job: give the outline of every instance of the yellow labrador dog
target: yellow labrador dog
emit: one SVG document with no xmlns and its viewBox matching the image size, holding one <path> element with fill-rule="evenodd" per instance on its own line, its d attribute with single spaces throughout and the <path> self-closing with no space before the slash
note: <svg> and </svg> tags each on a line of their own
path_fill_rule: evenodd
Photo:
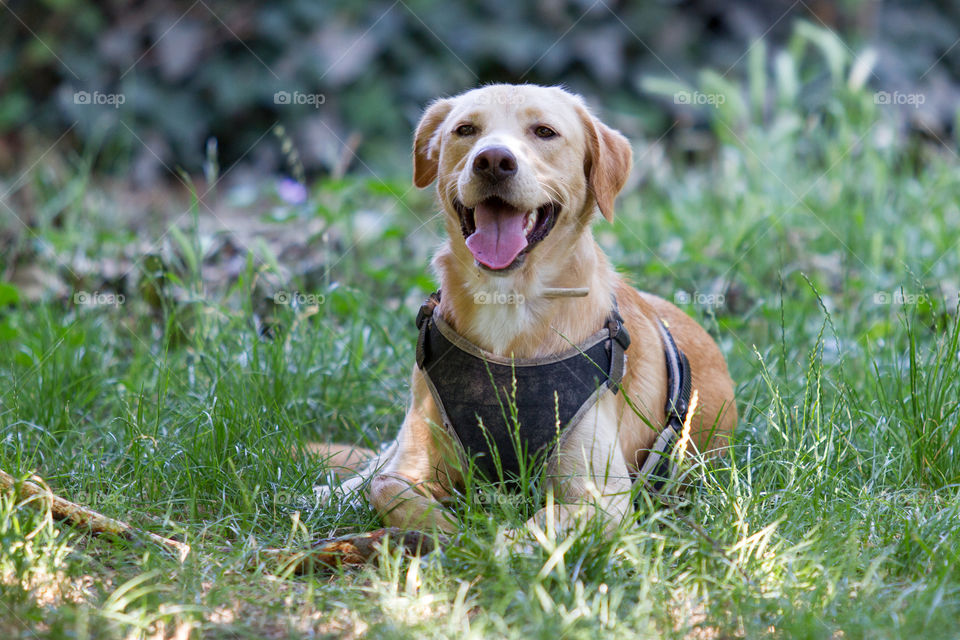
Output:
<svg viewBox="0 0 960 640">
<path fill-rule="evenodd" d="M 363 491 L 389 526 L 455 530 L 455 520 L 440 502 L 464 483 L 464 474 L 473 472 L 504 484 L 516 482 L 518 469 L 538 459 L 548 489 L 554 492 L 558 526 L 570 526 L 577 518 L 599 516 L 614 527 L 632 510 L 631 487 L 639 480 L 656 489 L 675 469 L 671 455 L 686 421 L 691 449 L 713 453 L 724 446 L 737 418 L 733 387 L 723 355 L 705 330 L 670 302 L 632 288 L 618 275 L 590 233 L 597 211 L 612 221 L 615 198 L 627 179 L 633 158 L 628 140 L 593 116 L 579 97 L 557 87 L 490 85 L 430 104 L 416 129 L 413 152 L 415 185 L 423 189 L 434 183 L 449 237 L 432 261 L 441 288 L 420 311 L 417 361 L 412 374 L 412 397 L 397 439 L 361 463 L 365 452 L 338 446 L 325 447 L 331 466 L 355 472 L 338 490 Z M 691 389 L 698 395 L 694 416 L 686 416 Z M 533 517 L 542 524 L 545 510 Z"/>
</svg>

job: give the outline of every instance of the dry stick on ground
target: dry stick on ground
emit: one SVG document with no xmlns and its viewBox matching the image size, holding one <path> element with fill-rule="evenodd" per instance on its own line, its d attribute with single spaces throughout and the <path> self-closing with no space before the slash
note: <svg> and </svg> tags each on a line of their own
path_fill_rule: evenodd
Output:
<svg viewBox="0 0 960 640">
<path fill-rule="evenodd" d="M 295 551 L 276 549 L 266 549 L 259 552 L 259 556 L 276 560 L 284 567 L 300 573 L 364 564 L 374 558 L 386 538 L 401 546 L 407 555 L 417 555 L 429 553 L 436 548 L 435 539 L 420 532 L 386 528 L 367 533 L 347 535 L 318 541 L 307 551 Z M 41 484 L 29 481 L 19 482 L 13 477 L 0 469 L 0 488 L 16 490 L 18 497 L 35 501 L 39 507 L 48 504 L 52 517 L 86 529 L 96 534 L 108 534 L 130 540 L 147 539 L 165 548 L 174 550 L 182 563 L 191 550 L 190 545 L 137 529 L 127 523 L 102 514 L 57 496 L 37 478 Z"/>
<path fill-rule="evenodd" d="M 145 538 L 163 547 L 174 550 L 182 563 L 191 550 L 189 545 L 148 532 L 141 531 L 122 521 L 114 519 L 55 495 L 49 488 L 30 481 L 19 482 L 12 476 L 0 469 L 0 488 L 17 490 L 18 497 L 36 499 L 42 503 L 48 503 L 51 515 L 56 519 L 66 521 L 76 526 L 89 529 L 92 533 L 113 535 L 130 540 L 137 540 Z"/>
</svg>

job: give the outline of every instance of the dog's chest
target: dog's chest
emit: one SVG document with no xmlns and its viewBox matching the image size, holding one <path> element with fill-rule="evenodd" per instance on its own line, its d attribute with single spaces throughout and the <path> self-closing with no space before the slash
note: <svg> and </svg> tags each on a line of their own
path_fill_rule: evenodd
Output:
<svg viewBox="0 0 960 640">
<path fill-rule="evenodd" d="M 477 343 L 492 353 L 508 357 L 512 354 L 508 352 L 511 344 L 519 337 L 533 328 L 534 321 L 527 310 L 520 308 L 521 304 L 489 304 L 480 306 L 470 323 L 469 332 L 475 339 Z"/>
</svg>

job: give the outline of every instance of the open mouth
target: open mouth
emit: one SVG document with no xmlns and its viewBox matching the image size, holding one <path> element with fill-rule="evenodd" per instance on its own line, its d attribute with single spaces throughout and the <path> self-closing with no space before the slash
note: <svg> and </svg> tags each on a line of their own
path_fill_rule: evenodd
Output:
<svg viewBox="0 0 960 640">
<path fill-rule="evenodd" d="M 468 248 L 481 266 L 497 271 L 506 270 L 520 265 L 525 255 L 551 232 L 561 208 L 560 204 L 553 202 L 547 203 L 534 210 L 525 211 L 515 207 L 499 197 L 493 196 L 483 200 L 473 208 L 467 208 L 458 200 L 454 200 L 454 207 L 458 214 L 462 232 Z"/>
</svg>

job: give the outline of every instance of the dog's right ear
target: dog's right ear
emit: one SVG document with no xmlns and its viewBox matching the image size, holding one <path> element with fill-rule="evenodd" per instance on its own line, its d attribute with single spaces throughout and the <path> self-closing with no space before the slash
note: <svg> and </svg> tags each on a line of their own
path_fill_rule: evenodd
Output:
<svg viewBox="0 0 960 640">
<path fill-rule="evenodd" d="M 438 129 L 452 109 L 452 101 L 448 99 L 438 99 L 429 105 L 419 123 L 415 135 L 413 149 L 413 163 L 414 167 L 413 180 L 416 187 L 421 188 L 429 186 L 436 178 L 438 170 L 439 150 L 439 138 Z"/>
</svg>

